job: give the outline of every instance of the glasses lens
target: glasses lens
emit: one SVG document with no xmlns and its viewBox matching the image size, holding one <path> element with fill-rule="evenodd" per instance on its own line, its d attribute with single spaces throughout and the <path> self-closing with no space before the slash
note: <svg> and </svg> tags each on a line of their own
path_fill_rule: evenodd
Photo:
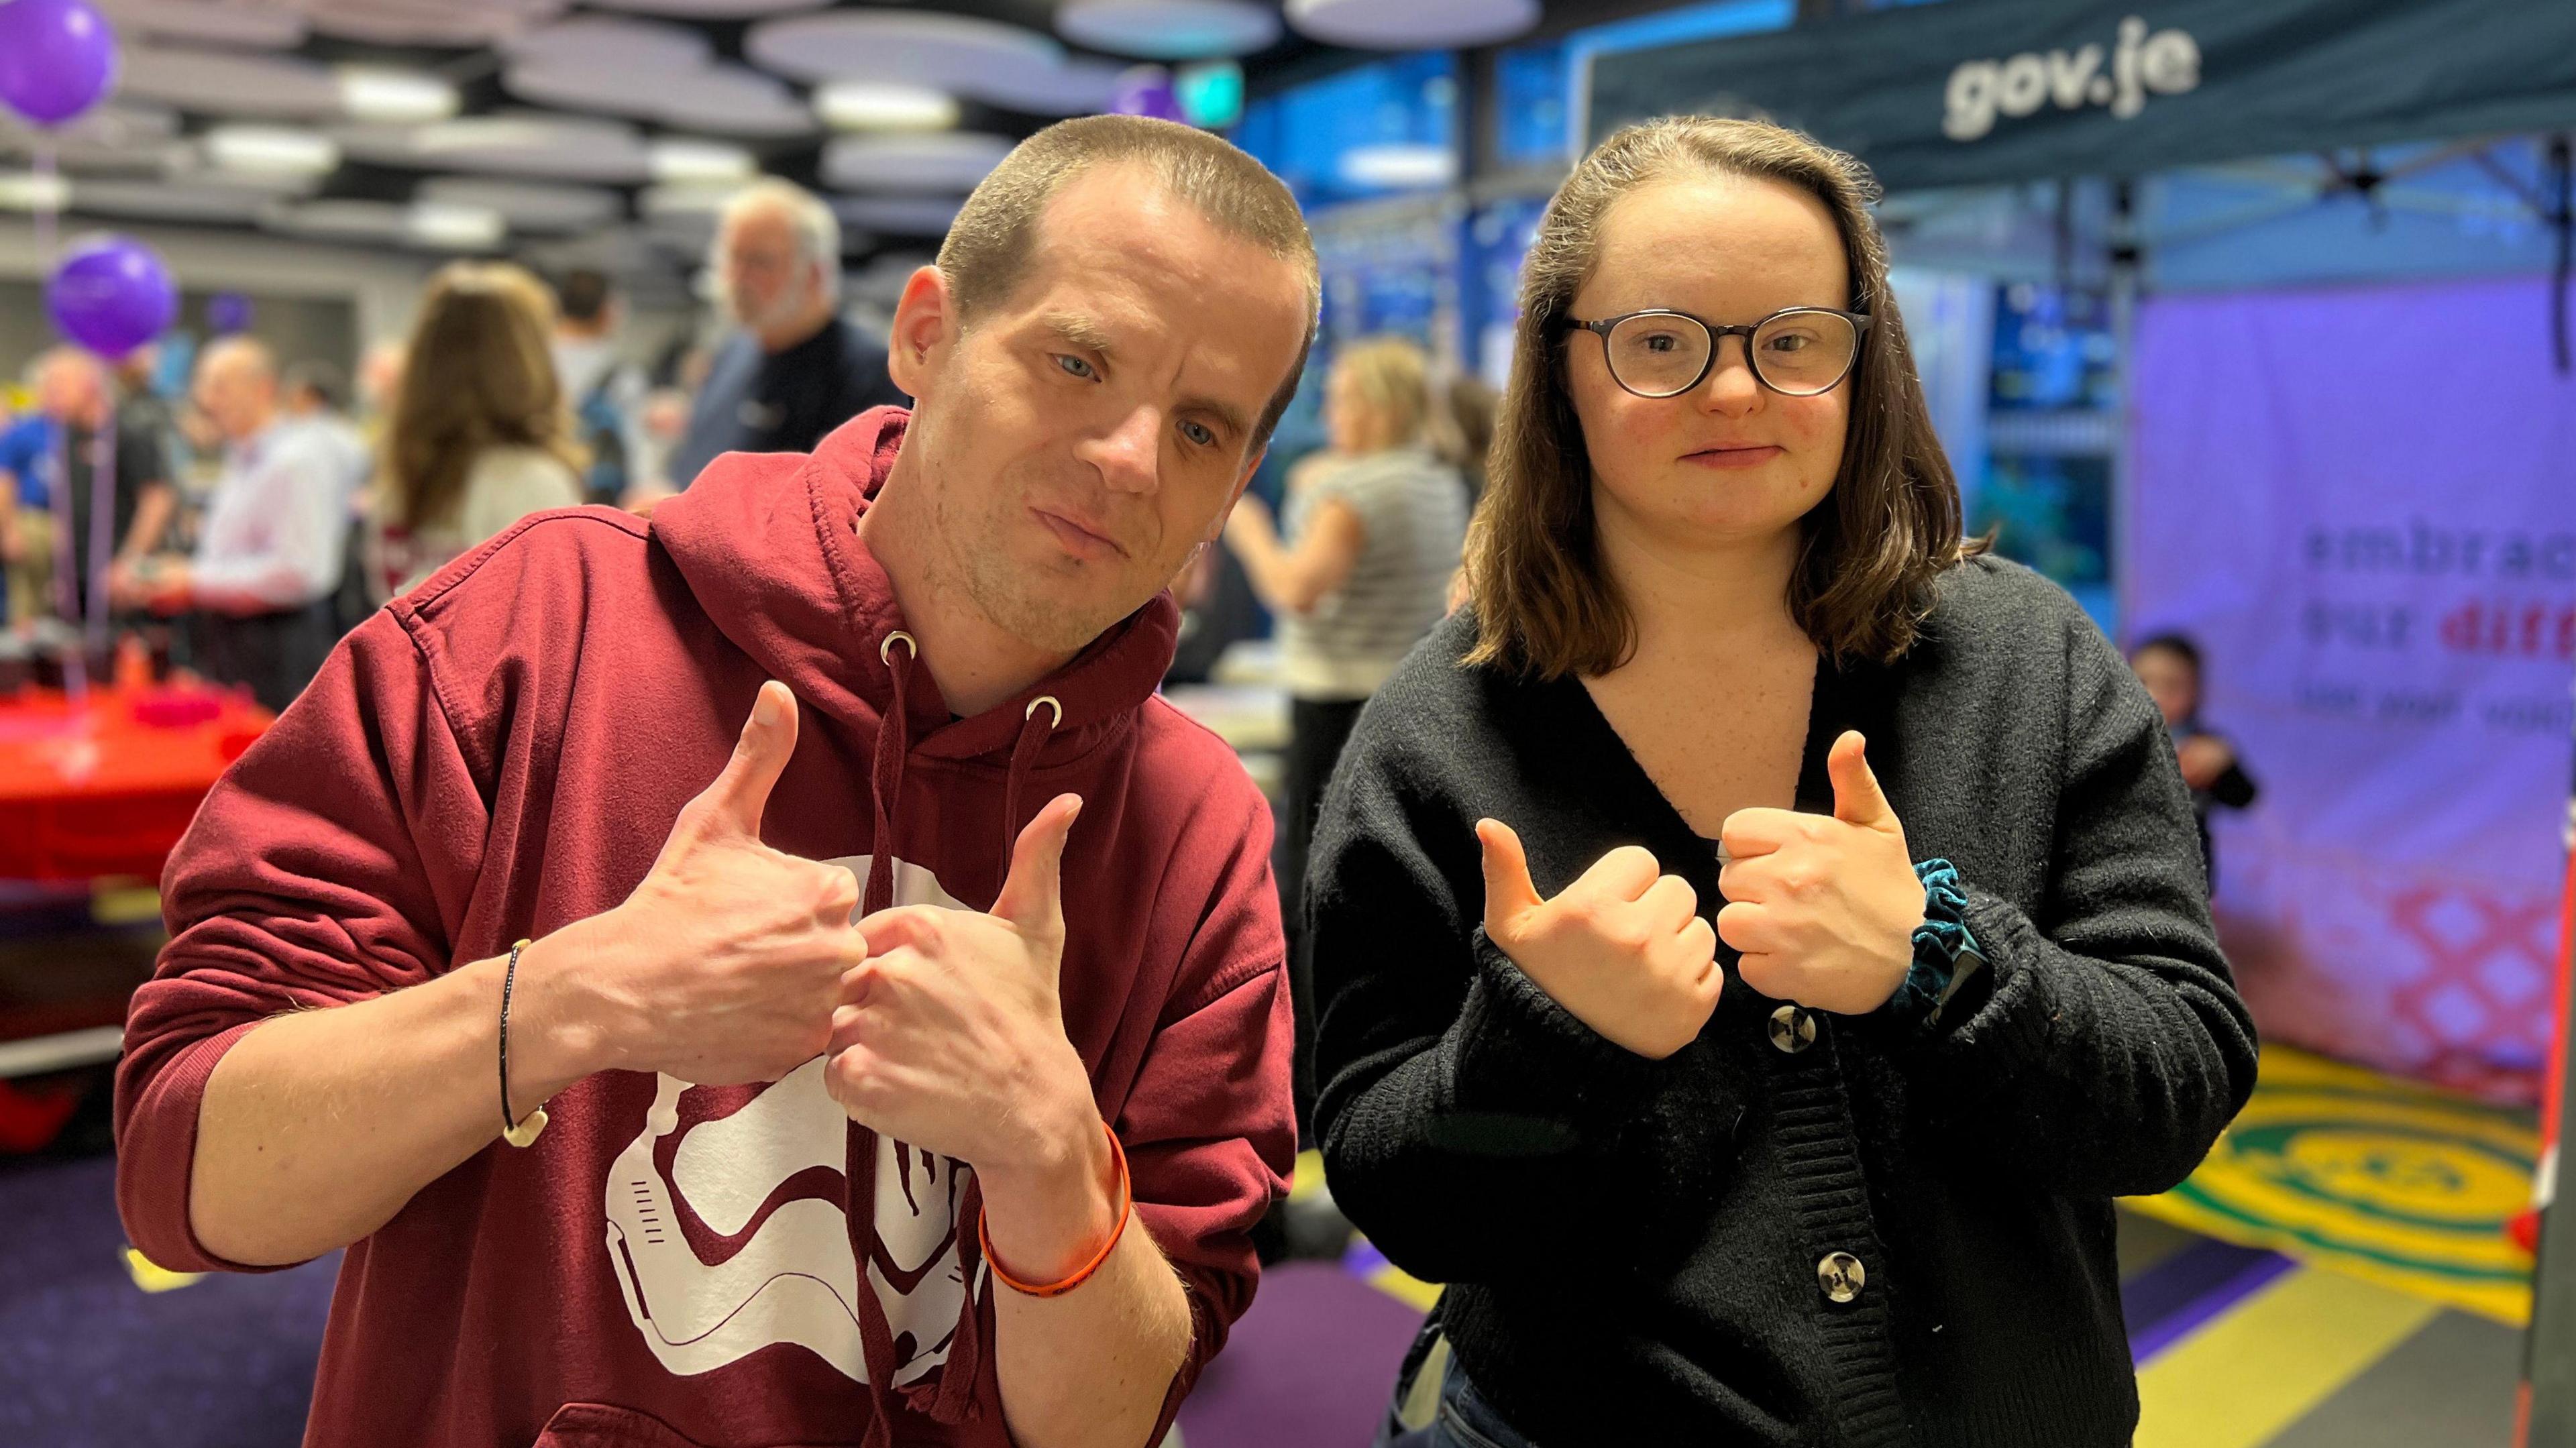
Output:
<svg viewBox="0 0 2576 1448">
<path fill-rule="evenodd" d="M 1672 396 L 1690 387 L 1699 376 L 1709 354 L 1710 338 L 1706 328 L 1693 319 L 1678 316 L 1646 315 L 1626 319 L 1612 329 L 1607 340 L 1607 356 L 1614 378 L 1629 391 L 1652 397 Z"/>
<path fill-rule="evenodd" d="M 1848 373 L 1857 354 L 1858 333 L 1851 319 L 1829 311 L 1789 312 L 1764 323 L 1752 341 L 1752 360 L 1762 379 L 1779 392 L 1794 395 L 1811 395 L 1830 390 Z"/>
</svg>

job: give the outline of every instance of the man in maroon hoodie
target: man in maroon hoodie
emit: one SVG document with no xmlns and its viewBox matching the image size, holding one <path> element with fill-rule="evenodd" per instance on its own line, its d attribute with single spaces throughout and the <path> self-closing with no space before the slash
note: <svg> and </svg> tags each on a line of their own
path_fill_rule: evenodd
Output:
<svg viewBox="0 0 2576 1448">
<path fill-rule="evenodd" d="M 1289 1026 L 1264 803 L 1224 746 L 1153 696 L 1176 636 L 1166 583 L 1221 526 L 1295 384 L 1318 310 L 1312 246 L 1284 187 L 1224 142 L 1177 125 L 1096 116 L 1033 137 L 980 187 L 898 308 L 891 369 L 918 409 L 863 414 L 807 455 L 728 455 L 647 522 L 599 509 L 540 515 L 503 534 L 370 620 L 210 797 L 163 879 L 172 942 L 132 1007 L 118 1086 L 121 1210 L 135 1244 L 168 1268 L 256 1270 L 346 1247 L 305 1442 L 316 1445 L 1150 1444 L 1253 1294 L 1248 1236 L 1290 1164 Z"/>
</svg>

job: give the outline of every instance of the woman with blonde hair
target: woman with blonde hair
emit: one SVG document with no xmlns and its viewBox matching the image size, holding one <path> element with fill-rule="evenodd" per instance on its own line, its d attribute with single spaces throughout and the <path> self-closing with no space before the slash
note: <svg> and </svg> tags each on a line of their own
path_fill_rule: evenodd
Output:
<svg viewBox="0 0 2576 1448">
<path fill-rule="evenodd" d="M 1323 789 L 1366 701 L 1445 611 L 1446 592 L 1465 536 L 1468 494 L 1456 468 L 1436 455 L 1425 441 L 1431 410 L 1427 359 L 1418 345 L 1399 337 L 1378 337 L 1345 346 L 1328 371 L 1324 411 L 1329 447 L 1301 461 L 1288 480 L 1285 540 L 1258 499 L 1246 496 L 1228 520 L 1225 535 L 1258 597 L 1278 617 L 1281 669 L 1291 703 L 1290 741 L 1284 771 L 1285 814 L 1276 859 L 1290 949 L 1292 997 L 1298 1004 L 1297 1097 L 1301 1127 L 1310 1120 L 1314 1094 L 1311 999 L 1301 943 L 1300 891 Z"/>
<path fill-rule="evenodd" d="M 378 580 L 398 594 L 531 513 L 581 504 L 580 472 L 586 461 L 552 360 L 553 301 L 543 284 L 524 269 L 505 263 L 457 262 L 434 275 L 411 334 L 382 445 L 382 466 L 375 505 L 380 526 Z"/>
<path fill-rule="evenodd" d="M 1962 541 L 1957 488 L 1928 421 L 1859 163 L 1788 129 L 1683 117 L 1622 129 L 1579 164 L 1548 208 L 1524 273 L 1516 357 L 1468 561 L 1472 596 L 1383 687 L 1352 739 L 1321 822 L 1307 886 L 1320 1015 L 1318 1127 L 1336 1203 L 1399 1268 L 1447 1287 L 1438 1316 L 1448 1365 L 1388 1428 L 1415 1444 L 1683 1443 L 2105 1448 L 2131 1441 L 2138 1401 L 2120 1305 L 2111 1198 L 2170 1189 L 2192 1170 L 2253 1086 L 2256 1039 L 2211 928 L 2190 802 L 2154 704 L 2084 612 L 2056 585 Z"/>
</svg>

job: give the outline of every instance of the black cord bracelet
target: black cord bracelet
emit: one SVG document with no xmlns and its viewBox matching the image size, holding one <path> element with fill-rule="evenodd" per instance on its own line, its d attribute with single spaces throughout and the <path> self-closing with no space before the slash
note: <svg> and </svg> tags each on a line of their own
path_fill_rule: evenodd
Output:
<svg viewBox="0 0 2576 1448">
<path fill-rule="evenodd" d="M 547 1124 L 547 1114 L 541 1105 L 536 1108 L 522 1121 L 514 1121 L 511 1114 L 508 1069 L 509 1008 L 520 954 L 532 941 L 522 938 L 513 944 L 505 972 L 499 1024 L 499 1077 L 501 1114 L 504 1126 L 503 1138 L 512 1146 L 522 1148 L 532 1145 Z"/>
</svg>

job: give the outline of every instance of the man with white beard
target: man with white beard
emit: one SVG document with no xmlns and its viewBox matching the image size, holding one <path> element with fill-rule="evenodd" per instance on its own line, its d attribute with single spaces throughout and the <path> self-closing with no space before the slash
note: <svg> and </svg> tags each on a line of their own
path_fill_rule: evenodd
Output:
<svg viewBox="0 0 2576 1448">
<path fill-rule="evenodd" d="M 839 223 L 825 202 L 792 184 L 771 177 L 738 192 L 725 208 L 711 260 L 727 309 L 742 329 L 724 343 L 696 400 L 686 434 L 667 462 L 670 485 L 684 490 L 712 458 L 723 452 L 805 452 L 836 426 L 870 407 L 904 402 L 887 375 L 886 345 L 838 315 L 841 273 Z"/>
</svg>

